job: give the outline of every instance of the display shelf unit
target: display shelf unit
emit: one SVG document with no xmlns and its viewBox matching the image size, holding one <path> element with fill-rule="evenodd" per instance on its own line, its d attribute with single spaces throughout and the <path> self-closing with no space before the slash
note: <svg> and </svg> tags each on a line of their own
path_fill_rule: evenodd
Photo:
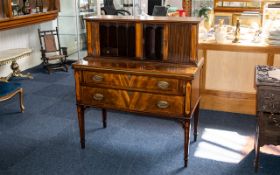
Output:
<svg viewBox="0 0 280 175">
<path fill-rule="evenodd" d="M 36 11 L 36 0 L 30 0 L 30 13 L 26 14 L 22 14 L 23 5 L 24 1 L 22 0 L 2 0 L 0 3 L 0 30 L 5 30 L 29 25 L 48 21 L 56 19 L 58 15 L 58 12 L 60 8 L 60 0 L 42 0 L 42 5 L 40 9 Z M 12 11 L 16 10 L 11 6 L 15 6 L 15 3 L 18 8 L 17 7 L 16 13 Z"/>
<path fill-rule="evenodd" d="M 214 12 L 224 12 L 241 13 L 246 11 L 257 12 L 261 12 L 262 3 L 260 1 L 254 0 L 214 0 Z"/>
</svg>

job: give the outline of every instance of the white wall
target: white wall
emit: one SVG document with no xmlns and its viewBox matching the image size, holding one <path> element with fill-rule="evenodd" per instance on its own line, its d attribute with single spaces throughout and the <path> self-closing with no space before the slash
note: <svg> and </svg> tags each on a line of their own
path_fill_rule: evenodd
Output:
<svg viewBox="0 0 280 175">
<path fill-rule="evenodd" d="M 25 57 L 17 61 L 19 65 L 21 70 L 25 70 L 41 64 L 40 46 L 39 42 L 37 29 L 40 27 L 43 30 L 47 29 L 51 29 L 55 27 L 57 23 L 56 20 L 48 22 L 24 27 L 13 29 L 8 30 L 0 31 L 0 51 L 7 50 L 5 49 L 22 48 L 30 48 L 34 51 L 32 53 L 29 57 Z M 10 73 L 12 72 L 10 68 L 10 64 L 2 66 L 0 66 L 0 77 L 6 76 Z"/>
</svg>

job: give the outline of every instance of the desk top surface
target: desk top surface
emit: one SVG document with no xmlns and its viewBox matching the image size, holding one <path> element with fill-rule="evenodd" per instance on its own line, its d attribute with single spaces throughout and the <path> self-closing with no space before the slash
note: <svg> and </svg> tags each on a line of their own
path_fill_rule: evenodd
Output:
<svg viewBox="0 0 280 175">
<path fill-rule="evenodd" d="M 105 70 L 115 72 L 135 73 L 152 75 L 154 74 L 159 75 L 163 75 L 179 77 L 184 78 L 189 77 L 193 77 L 198 71 L 202 66 L 204 61 L 202 58 L 197 65 L 198 66 L 192 65 L 172 64 L 159 62 L 153 61 L 155 62 L 149 61 L 141 61 L 116 58 L 99 58 L 87 57 L 86 60 L 80 60 L 75 63 L 72 65 L 74 69 L 89 70 L 93 70 L 98 71 Z"/>
<path fill-rule="evenodd" d="M 28 48 L 14 48 L 16 49 L 11 49 L 0 51 L 0 65 L 3 65 L 8 63 L 9 62 L 13 61 L 22 57 L 28 55 L 32 52 L 32 50 Z"/>
<path fill-rule="evenodd" d="M 88 21 L 110 21 L 117 22 L 115 21 L 132 22 L 152 22 L 169 23 L 192 23 L 199 24 L 202 19 L 203 18 L 193 17 L 177 17 L 159 16 L 124 16 L 106 15 L 101 15 L 97 16 L 93 16 L 87 17 L 85 19 Z"/>
</svg>

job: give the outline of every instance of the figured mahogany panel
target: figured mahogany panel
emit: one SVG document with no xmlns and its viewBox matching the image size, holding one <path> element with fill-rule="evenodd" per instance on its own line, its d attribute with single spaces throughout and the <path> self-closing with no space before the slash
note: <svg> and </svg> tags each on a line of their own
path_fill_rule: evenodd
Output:
<svg viewBox="0 0 280 175">
<path fill-rule="evenodd" d="M 173 116 L 181 116 L 183 115 L 184 103 L 183 96 L 178 96 L 162 95 L 146 93 L 134 92 L 131 99 L 130 105 L 129 109 L 132 110 L 142 112 L 146 112 L 166 116 L 172 117 Z"/>
<path fill-rule="evenodd" d="M 169 34 L 168 53 L 168 62 L 179 63 L 188 63 L 192 60 L 190 60 L 191 48 L 191 39 L 192 41 L 191 35 L 191 25 L 189 24 L 173 24 L 169 26 Z"/>
<path fill-rule="evenodd" d="M 196 104 L 199 100 L 200 96 L 200 90 L 201 76 L 200 76 L 202 71 L 200 70 L 194 77 L 194 78 L 192 82 L 192 86 L 191 93 L 192 93 L 191 100 L 191 109 L 195 109 L 194 108 Z"/>
<path fill-rule="evenodd" d="M 185 85 L 186 91 L 185 89 L 186 94 L 185 99 L 185 114 L 190 115 L 192 111 L 191 110 L 191 103 L 192 87 L 191 82 L 186 82 L 186 87 Z"/>
<path fill-rule="evenodd" d="M 166 61 L 167 61 L 168 57 L 168 41 L 169 37 L 168 39 L 169 33 L 169 28 L 170 24 L 166 24 L 164 25 L 163 36 L 163 46 L 162 44 L 163 50 L 163 60 Z"/>
<path fill-rule="evenodd" d="M 176 94 L 180 93 L 182 90 L 179 85 L 180 85 L 180 81 L 177 79 L 173 79 L 161 78 L 149 76 L 138 76 L 132 75 L 129 82 L 129 87 L 134 88 L 147 90 L 151 90 L 159 92 L 163 91 L 164 92 L 170 92 Z"/>
<path fill-rule="evenodd" d="M 92 37 L 93 32 L 92 27 L 93 23 L 89 22 L 86 22 L 87 38 L 87 52 L 89 56 L 93 56 L 93 47 L 92 42 L 94 41 Z"/>
<path fill-rule="evenodd" d="M 197 63 L 198 59 L 198 48 L 197 50 L 198 46 L 198 25 L 191 25 L 191 42 L 190 53 L 191 51 L 190 56 L 190 61 L 194 63 Z"/>
<path fill-rule="evenodd" d="M 80 95 L 81 90 L 81 86 L 80 85 L 81 81 L 82 77 L 81 79 L 82 76 L 81 71 L 77 70 L 75 71 L 74 72 L 75 82 L 76 96 L 76 100 L 79 101 L 81 100 L 81 95 L 80 97 L 81 93 Z"/>
<path fill-rule="evenodd" d="M 87 35 L 88 39 L 87 37 L 88 49 L 88 54 L 94 56 L 100 56 L 100 48 L 99 31 L 100 33 L 99 28 L 99 24 L 100 23 L 96 22 L 91 23 L 87 22 Z"/>
<path fill-rule="evenodd" d="M 128 89 L 132 89 L 144 91 L 165 92 L 176 94 L 183 94 L 183 89 L 179 87 L 181 85 L 179 80 L 178 79 L 174 79 L 162 78 L 150 76 L 141 76 L 129 74 L 106 73 L 98 72 L 84 71 L 83 74 L 83 78 L 85 83 L 89 85 L 103 85 L 107 87 L 124 88 Z"/>
<path fill-rule="evenodd" d="M 119 108 L 123 109 L 128 108 L 130 100 L 130 98 L 127 91 L 119 90 L 108 89 L 102 88 L 95 88 L 82 86 L 81 89 L 81 103 L 85 105 L 90 105 L 102 107 L 113 108 Z"/>
<path fill-rule="evenodd" d="M 136 23 L 135 26 L 136 34 L 135 38 L 136 37 L 135 43 L 136 49 L 135 47 L 136 51 L 136 58 L 141 59 L 143 58 L 143 43 L 142 45 L 143 39 L 143 24 L 141 23 Z"/>
</svg>

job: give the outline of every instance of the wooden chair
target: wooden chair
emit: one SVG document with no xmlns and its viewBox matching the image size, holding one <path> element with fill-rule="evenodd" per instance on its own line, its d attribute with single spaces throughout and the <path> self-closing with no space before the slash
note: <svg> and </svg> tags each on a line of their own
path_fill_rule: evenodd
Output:
<svg viewBox="0 0 280 175">
<path fill-rule="evenodd" d="M 101 8 L 101 9 L 105 14 L 106 15 L 119 15 L 117 14 L 126 15 L 130 15 L 132 14 L 128 11 L 123 9 L 116 9 L 114 5 L 113 0 L 104 0 L 104 7 Z"/>
<path fill-rule="evenodd" d="M 55 30 L 50 30 L 42 31 L 38 29 L 39 38 L 41 47 L 41 53 L 44 67 L 48 70 L 49 74 L 51 70 L 55 70 L 60 69 L 65 71 L 68 72 L 68 67 L 66 63 L 67 53 L 67 48 L 65 47 L 61 47 L 59 37 L 58 29 L 57 26 Z"/>
<path fill-rule="evenodd" d="M 0 102 L 5 101 L 10 99 L 16 95 L 19 94 L 19 99 L 21 112 L 24 112 L 23 97 L 23 88 L 21 88 L 19 83 L 10 83 L 0 82 Z"/>
</svg>

